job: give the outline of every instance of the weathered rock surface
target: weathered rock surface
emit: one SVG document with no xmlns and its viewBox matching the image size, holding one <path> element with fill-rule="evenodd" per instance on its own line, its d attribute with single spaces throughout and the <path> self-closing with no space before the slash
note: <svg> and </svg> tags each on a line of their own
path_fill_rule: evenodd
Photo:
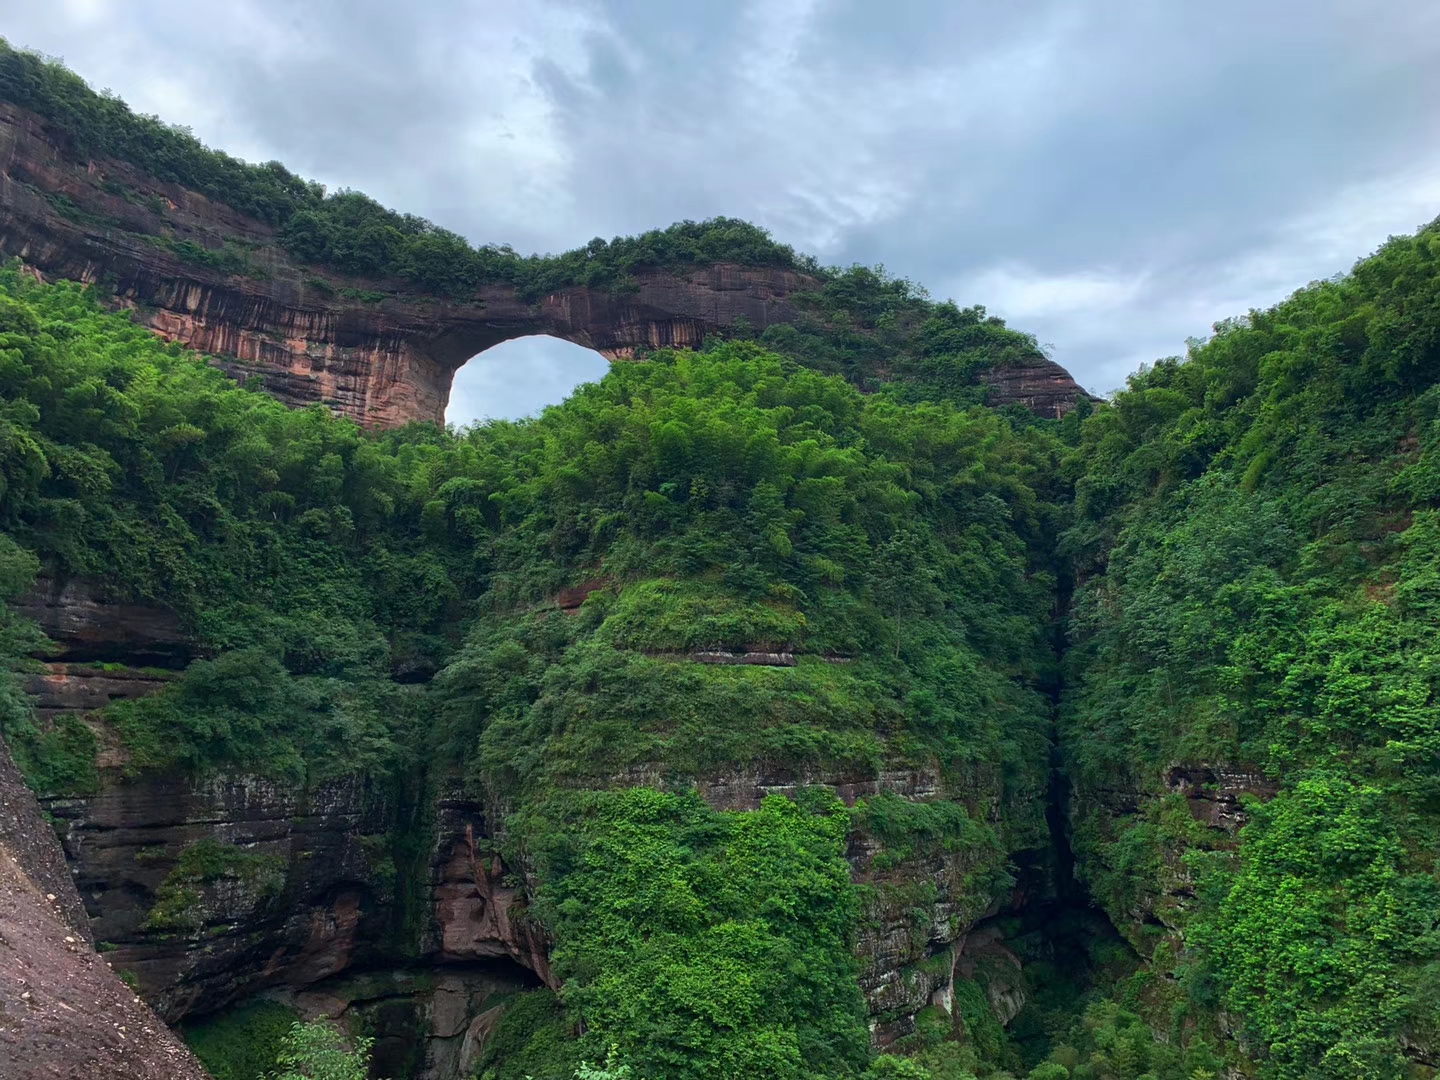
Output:
<svg viewBox="0 0 1440 1080">
<path fill-rule="evenodd" d="M 1073 829 L 1109 841 L 1118 836 L 1123 823 L 1143 813 L 1160 799 L 1180 795 L 1191 818 L 1207 827 L 1208 846 L 1223 850 L 1236 844 L 1236 834 L 1248 819 L 1241 797 L 1271 798 L 1279 791 L 1279 781 L 1247 763 L 1213 762 L 1173 762 L 1150 776 L 1108 786 L 1078 786 L 1071 795 L 1069 809 Z M 1160 941 L 1176 937 L 1195 898 L 1194 872 L 1184 858 L 1185 845 L 1165 845 L 1155 876 L 1136 881 L 1123 908 L 1107 902 L 1105 912 L 1119 934 L 1142 956 L 1149 956 Z M 1087 854 L 1097 861 L 1105 857 L 1099 850 Z"/>
<path fill-rule="evenodd" d="M 17 257 L 46 277 L 106 283 L 157 333 L 206 353 L 238 377 L 260 377 L 269 391 L 293 406 L 321 402 L 368 425 L 442 419 L 455 372 L 467 359 L 507 339 L 538 334 L 558 337 L 594 349 L 611 360 L 632 357 L 642 348 L 699 345 L 707 335 L 743 319 L 757 332 L 798 318 L 793 295 L 817 287 L 816 279 L 792 271 L 719 264 L 678 274 L 656 269 L 636 273 L 633 292 L 571 287 L 529 302 L 507 286 L 484 286 L 465 299 L 419 294 L 403 282 L 351 279 L 297 265 L 275 242 L 275 229 L 190 190 L 148 176 L 124 162 L 79 160 L 31 112 L 0 103 L 0 256 Z M 1037 355 L 1031 363 L 999 367 L 981 377 L 992 385 L 992 404 L 1019 402 L 1046 416 L 1058 416 L 1086 395 L 1060 366 Z M 241 277 L 176 255 L 174 241 L 241 254 L 252 270 Z"/>
<path fill-rule="evenodd" d="M 97 584 L 77 579 L 66 581 L 41 579 L 13 604 L 19 615 L 34 621 L 60 648 L 56 658 L 72 662 L 95 661 L 166 667 L 184 666 L 193 653 L 176 614 L 158 606 L 136 603 L 118 602 L 104 598 Z"/>
<path fill-rule="evenodd" d="M 0 741 L 0 1076 L 15 1080 L 204 1080 L 208 1075 L 184 1046 L 93 949 L 88 921 L 53 833 Z"/>
<path fill-rule="evenodd" d="M 1193 765 L 1173 765 L 1165 779 L 1168 791 L 1183 793 L 1192 817 L 1205 824 L 1233 835 L 1248 819 L 1240 801 L 1242 796 L 1249 795 L 1265 800 L 1272 798 L 1279 792 L 1279 781 L 1267 776 L 1257 767 L 1241 764 L 1216 763 Z"/>
<path fill-rule="evenodd" d="M 64 847 L 94 931 L 116 968 L 133 972 L 144 997 L 170 1023 L 192 1012 L 208 1012 L 269 986 L 310 984 L 382 954 L 389 932 L 393 894 L 377 868 L 383 858 L 388 819 L 384 797 L 356 780 L 337 781 L 308 793 L 255 777 L 228 777 L 202 781 L 148 774 L 129 779 L 117 770 L 102 770 L 100 792 L 91 796 L 45 799 L 44 806 L 62 827 Z M 248 877 L 228 873 L 187 885 L 196 895 L 175 921 L 156 925 L 149 915 L 186 848 L 202 841 L 231 845 L 259 869 Z"/>
<path fill-rule="evenodd" d="M 549 965 L 549 942 L 536 924 L 526 918 L 519 876 L 508 871 L 500 857 L 487 851 L 487 839 L 493 834 L 487 826 L 487 808 L 459 791 L 449 791 L 437 797 L 435 842 L 430 861 L 429 890 L 432 916 L 422 949 L 444 961 L 460 961 L 504 956 L 529 970 L 544 984 L 558 990 L 559 984 Z"/>
<path fill-rule="evenodd" d="M 390 1077 L 412 1076 L 426 1080 L 470 1080 L 504 1007 L 503 1000 L 518 990 L 536 987 L 540 982 L 509 962 L 493 961 L 422 969 L 394 969 L 343 975 L 293 993 L 271 995 L 292 1006 L 305 1018 L 324 1016 L 346 1023 L 354 1021 L 373 1034 L 372 1075 Z"/>
</svg>

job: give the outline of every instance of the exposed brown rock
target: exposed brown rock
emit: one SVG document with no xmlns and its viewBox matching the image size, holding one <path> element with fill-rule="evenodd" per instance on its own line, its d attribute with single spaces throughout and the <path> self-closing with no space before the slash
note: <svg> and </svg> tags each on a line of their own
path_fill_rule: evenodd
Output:
<svg viewBox="0 0 1440 1080">
<path fill-rule="evenodd" d="M 518 874 L 509 873 L 500 857 L 486 851 L 487 813 L 482 805 L 457 791 L 442 795 L 437 802 L 437 831 L 431 874 L 432 927 L 425 944 L 425 951 L 447 961 L 500 957 L 511 959 L 537 976 L 540 981 L 556 990 L 560 984 L 549 966 L 549 942 L 540 927 L 527 917 L 522 900 L 524 893 Z"/>
<path fill-rule="evenodd" d="M 581 607 L 590 594 L 611 584 L 611 579 L 598 577 L 561 590 L 551 598 L 551 603 L 561 611 L 567 614 L 579 614 Z"/>
<path fill-rule="evenodd" d="M 115 601 L 104 598 L 97 584 L 81 580 L 59 581 L 41 579 L 12 605 L 20 616 L 33 620 L 59 647 L 58 660 L 151 663 L 161 666 L 183 665 L 192 652 L 176 613 L 154 605 Z"/>
<path fill-rule="evenodd" d="M 1036 357 L 1026 364 L 999 364 L 979 376 L 992 388 L 987 402 L 993 405 L 1020 404 L 1039 416 L 1054 418 L 1062 417 L 1082 399 L 1096 400 L 1078 386 L 1072 376 L 1061 365 L 1043 357 Z"/>
<path fill-rule="evenodd" d="M 64 847 L 97 939 L 105 943 L 114 966 L 133 972 L 144 997 L 171 1023 L 192 1012 L 204 1013 L 267 987 L 311 984 L 382 952 L 394 900 L 377 881 L 371 850 L 382 841 L 389 820 L 383 797 L 363 784 L 345 779 L 309 791 L 263 779 L 239 776 L 200 781 L 150 774 L 131 778 L 114 769 L 104 769 L 96 795 L 43 800 L 46 808 L 62 827 Z M 191 929 L 147 926 L 159 889 L 187 846 L 202 840 L 218 841 L 272 861 L 271 887 L 224 879 L 200 886 Z"/>
<path fill-rule="evenodd" d="M 43 723 L 64 712 L 87 712 L 101 709 L 116 701 L 143 697 L 158 690 L 175 677 L 173 673 L 155 669 L 138 669 L 126 666 L 67 663 L 48 663 L 43 671 L 27 675 L 24 681 L 24 690 L 33 698 L 36 715 Z"/>
<path fill-rule="evenodd" d="M 1266 801 L 1278 793 L 1281 784 L 1257 768 L 1241 764 L 1217 763 L 1193 765 L 1173 765 L 1166 778 L 1166 787 L 1173 792 L 1182 792 L 1192 817 L 1212 827 L 1234 834 L 1249 819 L 1240 801 L 1242 795 L 1252 795 Z"/>
<path fill-rule="evenodd" d="M 93 949 L 88 923 L 54 835 L 0 741 L 0 1075 L 9 1080 L 206 1080 L 207 1074 L 188 1050 Z"/>
<path fill-rule="evenodd" d="M 390 969 L 350 974 L 289 994 L 280 991 L 273 996 L 295 1008 L 306 1020 L 323 1016 L 370 1033 L 375 1038 L 371 1062 L 371 1075 L 389 1077 L 411 1076 L 415 1080 L 474 1080 L 476 1064 L 503 1013 L 505 1000 L 517 991 L 538 986 L 538 981 L 504 962 L 483 962 L 475 964 L 454 964 L 418 970 Z"/>
<path fill-rule="evenodd" d="M 292 406 L 321 402 L 363 423 L 385 425 L 442 419 L 455 372 L 467 359 L 507 339 L 538 334 L 557 337 L 594 349 L 611 360 L 633 357 L 644 348 L 699 345 L 709 333 L 744 319 L 757 332 L 798 318 L 792 295 L 816 288 L 816 279 L 793 271 L 719 264 L 678 274 L 656 269 L 637 271 L 633 292 L 571 286 L 529 303 L 509 287 L 489 285 L 462 299 L 415 293 L 405 282 L 352 279 L 298 265 L 275 243 L 275 229 L 180 186 L 156 180 L 124 162 L 75 160 L 34 113 L 0 103 L 0 256 L 17 256 L 45 277 L 107 283 L 156 332 L 212 356 L 237 377 L 259 376 L 267 390 Z M 1008 365 L 981 376 L 993 385 L 991 404 L 1020 402 L 1047 416 L 1058 416 L 1086 395 L 1059 366 L 1038 356 L 1032 365 Z M 156 240 L 167 236 L 213 250 L 230 241 L 256 271 L 242 277 L 184 260 Z M 80 210 L 67 216 L 53 202 L 56 195 Z M 348 299 L 338 291 L 349 288 L 362 295 Z"/>
</svg>

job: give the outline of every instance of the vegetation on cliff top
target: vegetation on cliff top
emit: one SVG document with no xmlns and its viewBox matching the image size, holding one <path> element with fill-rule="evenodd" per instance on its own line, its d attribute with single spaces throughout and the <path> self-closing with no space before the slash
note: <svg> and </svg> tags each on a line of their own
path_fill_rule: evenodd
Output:
<svg viewBox="0 0 1440 1080">
<path fill-rule="evenodd" d="M 0 37 L 0 100 L 27 108 L 44 117 L 75 153 L 87 158 L 114 158 L 134 165 L 157 180 L 189 188 L 277 228 L 280 243 L 298 259 L 361 277 L 398 277 L 428 291 L 461 292 L 489 282 L 512 285 L 528 296 L 538 296 L 570 285 L 623 289 L 631 271 L 642 266 L 676 269 L 722 262 L 814 272 L 819 268 L 752 224 L 728 218 L 683 223 L 630 238 L 596 239 L 581 248 L 555 256 L 521 256 L 507 246 L 473 247 L 461 236 L 414 215 L 391 211 L 358 191 L 343 190 L 327 194 L 322 184 L 302 179 L 275 161 L 254 165 L 204 146 L 189 130 L 134 112 L 116 96 L 98 94 L 59 62 L 11 46 Z"/>
<path fill-rule="evenodd" d="M 521 256 L 507 246 L 472 247 L 465 239 L 415 215 L 396 213 L 355 190 L 327 193 L 321 185 L 300 179 L 276 161 L 255 166 L 206 147 L 188 131 L 131 111 L 121 99 L 96 93 L 60 63 L 11 47 L 0 37 L 0 99 L 33 110 L 80 159 L 111 158 L 130 163 L 155 180 L 189 188 L 277 228 L 277 242 L 295 259 L 366 279 L 401 278 L 412 289 L 446 296 L 471 294 L 481 284 L 506 284 L 532 299 L 572 285 L 626 291 L 636 271 L 657 268 L 676 271 L 722 263 L 800 271 L 814 286 L 791 297 L 803 316 L 794 324 L 771 327 L 761 340 L 767 347 L 817 370 L 842 375 L 865 390 L 894 381 L 906 400 L 944 400 L 967 406 L 984 400 L 975 375 L 998 364 L 1032 364 L 1042 353 L 1032 336 L 1012 330 L 982 308 L 934 302 L 914 283 L 868 267 L 824 268 L 747 222 L 726 218 L 683 222 L 636 236 L 593 240 L 580 248 L 554 256 Z M 214 251 L 183 238 L 146 236 L 147 240 L 211 268 L 241 274 L 258 272 L 244 249 L 230 245 Z M 64 196 L 56 196 L 61 214 L 96 226 L 105 224 Z M 348 288 L 349 293 L 383 299 L 386 293 Z M 749 328 L 736 326 L 730 337 L 750 337 Z"/>
<path fill-rule="evenodd" d="M 781 801 L 741 815 L 715 813 L 693 797 L 606 794 L 635 777 L 672 787 L 717 774 L 874 775 L 885 764 L 933 768 L 957 802 L 934 838 L 969 859 L 970 889 L 954 918 L 983 909 L 1006 883 L 1007 852 L 1040 843 L 1052 658 L 1044 633 L 1054 583 L 1042 538 L 1053 530 L 1054 439 L 984 409 L 896 403 L 742 342 L 622 366 L 535 421 L 447 434 L 429 425 L 375 435 L 317 409 L 294 413 L 110 313 L 78 286 L 37 284 L 13 269 L 0 272 L 0 521 L 24 574 L 102 579 L 113 597 L 158 602 L 180 613 L 202 657 L 158 694 L 110 707 L 103 721 L 129 754 L 129 767 L 256 772 L 310 783 L 354 769 L 383 772 L 450 762 L 517 807 L 502 841 L 509 865 L 537 868 L 533 912 L 554 932 L 568 1015 L 589 1025 L 592 1058 L 614 1043 L 634 1062 L 750 1060 L 763 1075 L 798 1076 L 819 1058 L 837 1076 L 864 1069 L 866 1042 L 851 958 L 861 905 L 843 860 L 849 813 Z M 636 1012 L 613 958 L 651 941 L 653 977 L 675 990 L 664 1023 Z M 691 890 L 681 922 L 620 931 L 639 872 L 668 874 L 646 888 Z M 154 919 L 169 926 L 190 916 L 197 885 L 250 867 L 179 864 Z M 47 732 L 22 719 L 5 727 L 38 784 L 62 789 L 64 774 L 33 771 L 52 757 Z M 693 649 L 789 651 L 794 667 L 704 666 L 686 658 Z M 762 1009 L 736 985 L 707 1002 L 680 988 L 745 964 L 751 985 L 769 987 Z M 665 858 L 627 867 L 610 849 L 612 831 L 645 836 Z M 577 616 L 554 611 L 553 594 L 588 578 L 600 584 Z M 430 687 L 398 681 L 439 668 Z"/>
</svg>

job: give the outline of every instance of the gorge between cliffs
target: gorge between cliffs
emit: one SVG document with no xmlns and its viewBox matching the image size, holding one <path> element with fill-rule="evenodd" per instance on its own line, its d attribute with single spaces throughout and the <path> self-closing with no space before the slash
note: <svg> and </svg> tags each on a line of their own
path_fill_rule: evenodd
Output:
<svg viewBox="0 0 1440 1080">
<path fill-rule="evenodd" d="M 766 1078 L 1120 1080 L 1432 1078 L 1440 1066 L 1440 634 L 1440 230 L 1434 224 L 1134 375 L 1110 401 L 1090 396 L 1027 334 L 869 267 L 826 268 L 745 222 L 716 217 L 541 258 L 471 244 L 425 220 L 225 155 L 88 87 L 63 66 L 0 44 L 0 786 L 0 1076 L 250 1079 L 331 1059 L 388 1080 Z M 455 369 L 495 343 L 538 332 L 587 346 L 613 362 L 607 375 L 531 421 L 442 426 Z"/>
</svg>

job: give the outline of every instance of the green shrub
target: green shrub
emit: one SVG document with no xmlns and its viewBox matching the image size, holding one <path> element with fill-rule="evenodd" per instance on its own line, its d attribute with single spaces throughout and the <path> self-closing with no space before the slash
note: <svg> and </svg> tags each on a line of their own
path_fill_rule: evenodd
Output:
<svg viewBox="0 0 1440 1080">
<path fill-rule="evenodd" d="M 257 999 L 252 1001 L 194 1021 L 187 1020 L 180 1029 L 185 1041 L 215 1080 L 253 1080 L 268 1075 L 275 1067 L 286 1038 L 297 1019 L 295 1011 L 271 1000 Z"/>
</svg>

